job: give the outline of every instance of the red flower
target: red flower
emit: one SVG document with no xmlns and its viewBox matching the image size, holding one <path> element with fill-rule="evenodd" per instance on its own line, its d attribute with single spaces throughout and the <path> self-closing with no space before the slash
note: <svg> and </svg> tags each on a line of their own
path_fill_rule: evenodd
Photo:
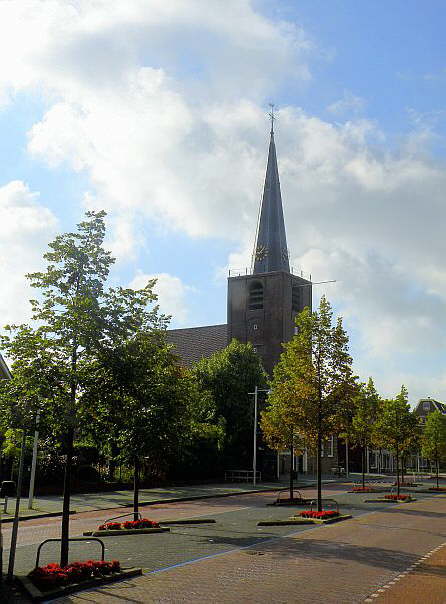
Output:
<svg viewBox="0 0 446 604">
<path fill-rule="evenodd" d="M 99 526 L 99 530 L 119 530 L 122 528 L 121 523 L 115 522 L 110 522 L 112 523 L 107 523 Z"/>
<path fill-rule="evenodd" d="M 123 523 L 123 527 L 126 529 L 153 528 L 159 528 L 159 524 L 155 521 L 150 520 L 144 518 L 144 519 L 133 521 L 127 521 Z"/>
<path fill-rule="evenodd" d="M 305 518 L 324 519 L 330 518 L 333 517 L 338 516 L 338 512 L 332 510 L 326 511 L 314 511 L 309 510 L 301 512 L 300 511 L 300 516 Z"/>
<path fill-rule="evenodd" d="M 399 495 L 395 494 L 388 494 L 390 495 L 385 495 L 385 499 L 394 500 L 406 500 L 410 499 L 410 495 L 402 494 Z"/>
<path fill-rule="evenodd" d="M 43 567 L 38 567 L 31 571 L 28 575 L 35 584 L 43 589 L 49 589 L 68 583 L 77 583 L 95 576 L 101 576 L 120 571 L 120 564 L 118 560 L 108 561 L 102 561 L 88 560 L 85 562 L 74 562 L 62 568 L 57 563 L 51 563 Z"/>
</svg>

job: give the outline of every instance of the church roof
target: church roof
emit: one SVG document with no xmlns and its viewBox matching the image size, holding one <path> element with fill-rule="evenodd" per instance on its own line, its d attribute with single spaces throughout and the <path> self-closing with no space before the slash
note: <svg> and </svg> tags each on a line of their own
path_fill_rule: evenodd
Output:
<svg viewBox="0 0 446 604">
<path fill-rule="evenodd" d="M 279 177 L 273 127 L 272 121 L 267 167 L 262 202 L 253 255 L 252 274 L 283 270 L 289 272 L 290 270 L 287 246 Z"/>
<path fill-rule="evenodd" d="M 167 342 L 173 345 L 173 352 L 180 358 L 183 365 L 189 367 L 203 358 L 208 357 L 227 346 L 228 331 L 227 324 L 220 324 L 208 326 L 179 329 L 167 330 L 166 335 Z"/>
</svg>

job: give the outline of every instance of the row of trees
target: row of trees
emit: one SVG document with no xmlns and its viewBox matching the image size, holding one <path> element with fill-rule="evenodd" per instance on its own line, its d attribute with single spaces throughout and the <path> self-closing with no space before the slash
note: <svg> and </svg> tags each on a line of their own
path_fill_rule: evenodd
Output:
<svg viewBox="0 0 446 604">
<path fill-rule="evenodd" d="M 211 359 L 204 360 L 192 371 L 182 368 L 166 341 L 165 331 L 169 318 L 160 313 L 153 290 L 156 281 L 151 281 L 141 290 L 107 286 L 110 268 L 114 260 L 103 246 L 105 234 L 104 213 L 89 212 L 76 231 L 58 236 L 49 246 L 50 250 L 44 257 L 48 264 L 46 270 L 28 275 L 31 284 L 39 292 L 32 302 L 32 323 L 8 326 L 0 342 L 1 348 L 12 362 L 13 379 L 0 383 L 1 426 L 7 448 L 20 430 L 32 434 L 38 413 L 40 417 L 39 429 L 47 452 L 60 461 L 64 471 L 61 565 L 68 561 L 69 513 L 73 464 L 80 449 L 95 448 L 108 458 L 112 477 L 117 459 L 133 471 L 135 519 L 138 512 L 138 496 L 141 473 L 155 477 L 163 476 L 176 467 L 194 467 L 199 459 L 207 458 L 213 471 L 232 457 L 243 460 L 247 453 L 251 424 L 248 392 L 265 381 L 265 374 L 252 347 L 235 342 Z"/>
<path fill-rule="evenodd" d="M 434 461 L 437 467 L 437 487 L 439 462 L 446 457 L 446 418 L 439 412 L 430 414 L 423 433 L 418 419 L 410 409 L 407 390 L 404 386 L 394 399 L 380 399 L 371 377 L 367 383 L 361 383 L 353 373 L 351 357 L 348 350 L 348 337 L 343 327 L 342 318 L 333 323 L 333 313 L 328 301 L 323 296 L 317 313 L 306 309 L 296 318 L 297 333 L 290 342 L 284 345 L 284 351 L 275 369 L 267 408 L 262 415 L 261 422 L 266 441 L 274 449 L 303 450 L 306 446 L 316 457 L 318 503 L 318 510 L 321 510 L 321 454 L 323 440 L 335 434 L 341 436 L 351 444 L 361 448 L 363 485 L 365 480 L 365 452 L 368 446 L 390 450 L 396 456 L 398 496 L 400 491 L 400 462 L 405 456 L 421 447 L 423 455 Z M 292 482 L 289 493 L 292 499 Z"/>
</svg>

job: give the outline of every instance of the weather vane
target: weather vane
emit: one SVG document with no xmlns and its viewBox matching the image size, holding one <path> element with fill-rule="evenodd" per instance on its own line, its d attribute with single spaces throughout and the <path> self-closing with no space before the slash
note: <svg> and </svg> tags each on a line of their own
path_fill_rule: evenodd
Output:
<svg viewBox="0 0 446 604">
<path fill-rule="evenodd" d="M 271 109 L 269 113 L 268 114 L 271 120 L 271 133 L 273 133 L 274 129 L 274 121 L 278 119 L 275 117 L 274 110 L 275 105 L 273 103 L 269 103 L 269 105 Z"/>
</svg>

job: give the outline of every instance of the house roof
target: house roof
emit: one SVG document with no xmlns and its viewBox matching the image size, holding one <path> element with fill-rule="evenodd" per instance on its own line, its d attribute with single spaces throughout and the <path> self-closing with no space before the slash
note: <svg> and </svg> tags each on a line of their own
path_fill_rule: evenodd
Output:
<svg viewBox="0 0 446 604">
<path fill-rule="evenodd" d="M 418 411 L 423 410 L 422 404 L 427 402 L 431 403 L 434 408 L 441 412 L 441 413 L 446 415 L 446 404 L 438 401 L 429 397 L 421 399 L 420 399 L 415 409 Z"/>
<path fill-rule="evenodd" d="M 1 354 L 0 352 L 0 379 L 11 379 L 12 376 L 8 367 Z"/>
<path fill-rule="evenodd" d="M 225 324 L 207 326 L 181 329 L 167 330 L 166 335 L 167 342 L 173 345 L 173 352 L 178 355 L 184 365 L 189 367 L 203 358 L 209 357 L 214 353 L 226 347 L 228 343 L 227 325 Z"/>
</svg>

